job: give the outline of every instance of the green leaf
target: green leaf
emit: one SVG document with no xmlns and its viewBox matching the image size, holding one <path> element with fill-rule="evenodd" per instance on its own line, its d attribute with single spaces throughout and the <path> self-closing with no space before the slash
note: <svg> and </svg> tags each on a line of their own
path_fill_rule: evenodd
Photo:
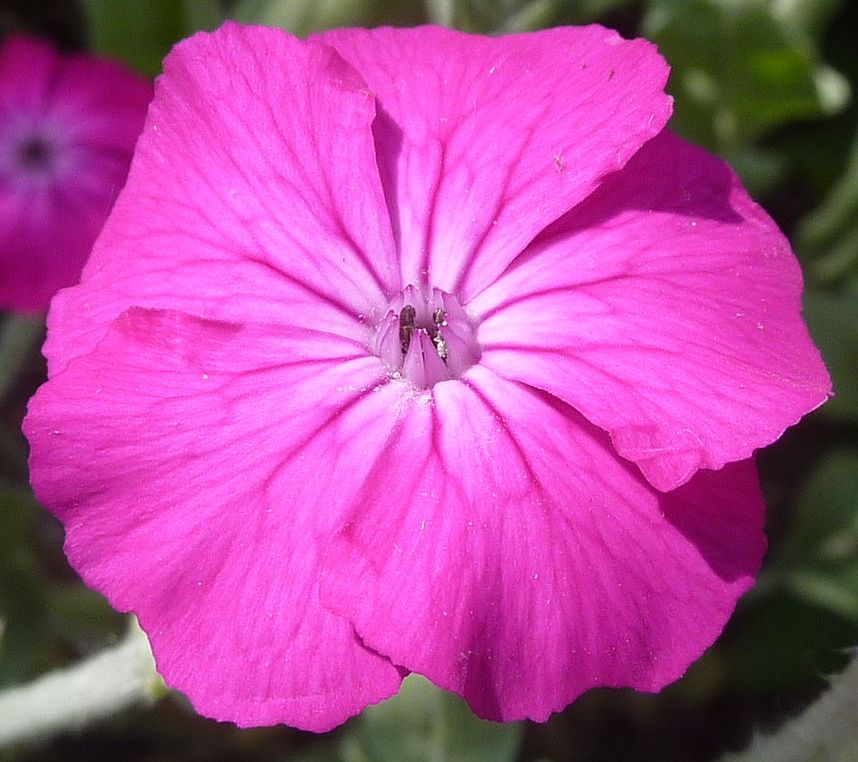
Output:
<svg viewBox="0 0 858 762">
<path fill-rule="evenodd" d="M 800 251 L 812 260 L 810 267 L 812 276 L 820 283 L 837 283 L 850 275 L 858 277 L 858 133 L 856 133 L 844 174 L 821 205 L 803 221 L 798 238 Z"/>
<path fill-rule="evenodd" d="M 826 456 L 811 476 L 796 503 L 795 523 L 788 558 L 786 584 L 791 593 L 858 623 L 858 450 L 841 450 Z"/>
<path fill-rule="evenodd" d="M 30 491 L 23 489 L 7 489 L 0 485 L 0 637 L 0 687 L 26 681 L 47 670 L 63 664 L 71 653 L 87 652 L 122 630 L 124 618 L 112 610 L 102 596 L 83 587 L 80 582 L 55 579 L 55 567 L 49 570 L 44 547 L 40 547 L 38 540 L 47 518 Z"/>
<path fill-rule="evenodd" d="M 507 15 L 498 28 L 502 33 L 518 33 L 543 28 L 550 25 L 555 9 L 553 0 L 531 0 L 531 2 L 523 3 L 522 7 Z"/>
<path fill-rule="evenodd" d="M 95 52 L 122 60 L 138 71 L 151 76 L 160 72 L 162 60 L 176 42 L 200 29 L 213 29 L 223 21 L 218 0 L 185 0 L 181 3 L 174 0 L 83 0 L 82 4 L 89 22 L 91 47 Z"/>
<path fill-rule="evenodd" d="M 630 0 L 567 0 L 563 2 L 556 0 L 425 0 L 424 4 L 427 12 L 428 20 L 434 23 L 478 33 L 508 33 L 529 31 L 573 20 L 581 21 L 594 18 L 598 13 Z"/>
<path fill-rule="evenodd" d="M 306 748 L 289 756 L 289 762 L 344 762 L 343 758 L 340 753 L 339 745 L 332 739 L 328 739 L 325 741 L 317 742 Z"/>
<path fill-rule="evenodd" d="M 43 340 L 45 331 L 44 319 L 36 318 L 11 313 L 4 316 L 0 325 L 0 402 L 4 401 L 7 394 L 20 380 L 21 373 L 33 353 L 37 352 L 37 346 Z"/>
<path fill-rule="evenodd" d="M 34 514 L 38 509 L 31 494 L 25 491 L 0 489 L 0 634 L 0 686 L 11 684 L 28 679 L 39 672 L 51 658 L 42 646 L 41 637 L 44 631 L 45 605 L 43 586 L 39 577 L 38 564 L 32 541 L 32 529 Z"/>
<path fill-rule="evenodd" d="M 731 635 L 720 647 L 731 688 L 745 693 L 784 694 L 818 686 L 822 676 L 838 670 L 846 660 L 846 648 L 858 642 L 858 448 L 844 448 L 824 453 L 792 502 L 790 530 L 785 540 L 773 547 L 773 557 L 767 562 L 768 592 L 762 597 L 757 597 L 737 622 Z"/>
<path fill-rule="evenodd" d="M 124 626 L 125 617 L 112 609 L 103 596 L 76 581 L 70 583 L 51 585 L 44 593 L 46 601 L 45 625 L 66 643 L 81 647 L 86 651 L 94 644 L 101 644 L 108 636 L 120 633 Z"/>
<path fill-rule="evenodd" d="M 835 295 L 809 289 L 804 294 L 805 318 L 812 335 L 821 352 L 832 377 L 835 395 L 820 410 L 821 415 L 847 421 L 858 421 L 858 299 L 854 294 L 846 293 Z"/>
<path fill-rule="evenodd" d="M 188 34 L 199 30 L 211 31 L 220 26 L 225 19 L 220 0 L 182 0 L 181 4 L 183 8 L 186 30 Z"/>
<path fill-rule="evenodd" d="M 827 607 L 817 606 L 786 591 L 780 591 L 761 602 L 734 626 L 730 639 L 719 647 L 720 659 L 729 689 L 747 695 L 783 695 L 820 687 L 824 676 L 840 669 L 847 659 L 846 648 L 855 643 L 858 636 L 858 625 L 830 611 Z"/>
<path fill-rule="evenodd" d="M 848 101 L 849 89 L 846 80 L 833 70 L 819 63 L 815 44 L 805 29 L 813 26 L 808 22 L 799 22 L 788 14 L 775 15 L 776 4 L 759 0 L 652 0 L 645 22 L 646 35 L 656 42 L 673 67 L 671 89 L 677 99 L 673 125 L 680 133 L 732 159 L 748 143 L 774 128 L 795 120 L 817 118 L 835 113 Z"/>
<path fill-rule="evenodd" d="M 305 36 L 311 33 L 339 26 L 353 26 L 369 23 L 372 4 L 359 0 L 238 0 L 230 16 L 238 22 L 280 27 L 298 36 Z"/>
<path fill-rule="evenodd" d="M 413 675 L 405 680 L 399 694 L 386 702 L 365 710 L 353 731 L 343 739 L 341 750 L 344 762 L 510 762 L 515 758 L 522 739 L 523 727 L 520 723 L 498 724 L 476 718 L 461 699 L 436 688 L 424 678 Z"/>
<path fill-rule="evenodd" d="M 842 0 L 780 0 L 769 4 L 772 12 L 778 19 L 792 28 L 799 29 L 814 38 L 818 38 L 824 33 L 833 17 L 842 4 Z"/>
<path fill-rule="evenodd" d="M 815 559 L 823 562 L 847 560 L 858 552 L 858 450 L 840 449 L 827 454 L 813 472 L 796 500 L 792 536 L 794 552 L 804 556 L 812 550 Z M 844 543 L 843 532 L 849 533 L 848 541 Z M 835 537 L 842 538 L 832 543 Z"/>
<path fill-rule="evenodd" d="M 853 558 L 852 562 L 840 568 L 829 570 L 798 569 L 790 574 L 788 580 L 788 589 L 794 594 L 849 619 L 858 622 L 858 562 Z"/>
<path fill-rule="evenodd" d="M 564 3 L 559 3 L 563 12 L 571 15 L 575 22 L 582 23 L 596 20 L 605 14 L 631 4 L 631 0 L 569 0 Z"/>
</svg>

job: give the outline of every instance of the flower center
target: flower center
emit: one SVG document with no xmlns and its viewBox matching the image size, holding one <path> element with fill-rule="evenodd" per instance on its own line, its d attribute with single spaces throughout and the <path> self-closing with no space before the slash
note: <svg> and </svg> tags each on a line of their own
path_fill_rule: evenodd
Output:
<svg viewBox="0 0 858 762">
<path fill-rule="evenodd" d="M 455 297 L 438 289 L 433 289 L 428 293 L 409 285 L 388 304 L 376 327 L 373 339 L 373 349 L 389 370 L 392 377 L 408 379 L 416 388 L 428 388 L 441 381 L 458 377 L 479 360 L 480 350 L 476 340 L 474 326 Z"/>
<path fill-rule="evenodd" d="M 51 143 L 47 140 L 38 136 L 31 136 L 22 141 L 19 145 L 17 151 L 18 159 L 20 166 L 28 170 L 35 171 L 49 169 L 53 164 L 55 152 Z"/>
</svg>

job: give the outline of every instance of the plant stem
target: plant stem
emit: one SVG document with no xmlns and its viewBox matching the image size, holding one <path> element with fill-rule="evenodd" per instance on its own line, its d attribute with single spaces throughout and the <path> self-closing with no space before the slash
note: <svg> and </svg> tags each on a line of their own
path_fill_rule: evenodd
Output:
<svg viewBox="0 0 858 762">
<path fill-rule="evenodd" d="M 10 688 L 0 693 L 0 747 L 22 742 L 43 739 L 59 732 L 79 730 L 96 720 L 104 718 L 136 705 L 152 703 L 162 692 L 162 683 L 156 671 L 147 638 L 133 620 L 126 636 L 118 645 L 70 667 L 50 673 L 27 684 Z"/>
</svg>

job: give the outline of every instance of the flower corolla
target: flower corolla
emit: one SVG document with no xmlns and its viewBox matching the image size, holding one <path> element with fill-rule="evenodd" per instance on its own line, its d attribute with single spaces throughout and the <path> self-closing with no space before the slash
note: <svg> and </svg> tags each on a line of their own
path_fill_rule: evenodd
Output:
<svg viewBox="0 0 858 762">
<path fill-rule="evenodd" d="M 35 493 L 65 523 L 67 556 L 86 582 L 121 609 L 136 612 L 167 683 L 186 693 L 200 713 L 246 726 L 281 722 L 321 732 L 393 693 L 410 670 L 464 697 L 478 715 L 497 720 L 544 719 L 593 686 L 627 686 L 651 692 L 678 678 L 716 637 L 753 578 L 764 554 L 763 504 L 751 455 L 828 397 L 830 381 L 800 317 L 801 274 L 786 240 L 725 164 L 667 131 L 672 101 L 663 91 L 669 69 L 652 45 L 597 26 L 488 38 L 437 28 L 332 31 L 302 42 L 278 30 L 229 25 L 178 44 L 165 63 L 128 179 L 78 286 L 59 293 L 49 314 L 49 380 L 32 400 L 26 423 Z"/>
<path fill-rule="evenodd" d="M 18 34 L 5 40 L 0 48 L 0 308 L 29 313 L 45 312 L 53 295 L 61 288 L 75 284 L 94 242 L 124 182 L 136 140 L 141 131 L 152 92 L 152 83 L 115 62 L 83 54 L 63 55 L 53 49 L 49 43 Z"/>
</svg>

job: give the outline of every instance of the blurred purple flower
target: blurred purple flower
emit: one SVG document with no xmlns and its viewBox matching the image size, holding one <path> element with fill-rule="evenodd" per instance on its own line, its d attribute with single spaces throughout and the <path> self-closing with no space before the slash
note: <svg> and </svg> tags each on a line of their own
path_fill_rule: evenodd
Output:
<svg viewBox="0 0 858 762">
<path fill-rule="evenodd" d="M 124 182 L 136 140 L 142 128 L 146 110 L 152 94 L 151 83 L 115 62 L 86 55 L 62 55 L 45 42 L 17 35 L 4 41 L 0 50 L 0 308 L 24 312 L 44 312 L 56 291 L 77 282 L 83 265 Z"/>
</svg>

